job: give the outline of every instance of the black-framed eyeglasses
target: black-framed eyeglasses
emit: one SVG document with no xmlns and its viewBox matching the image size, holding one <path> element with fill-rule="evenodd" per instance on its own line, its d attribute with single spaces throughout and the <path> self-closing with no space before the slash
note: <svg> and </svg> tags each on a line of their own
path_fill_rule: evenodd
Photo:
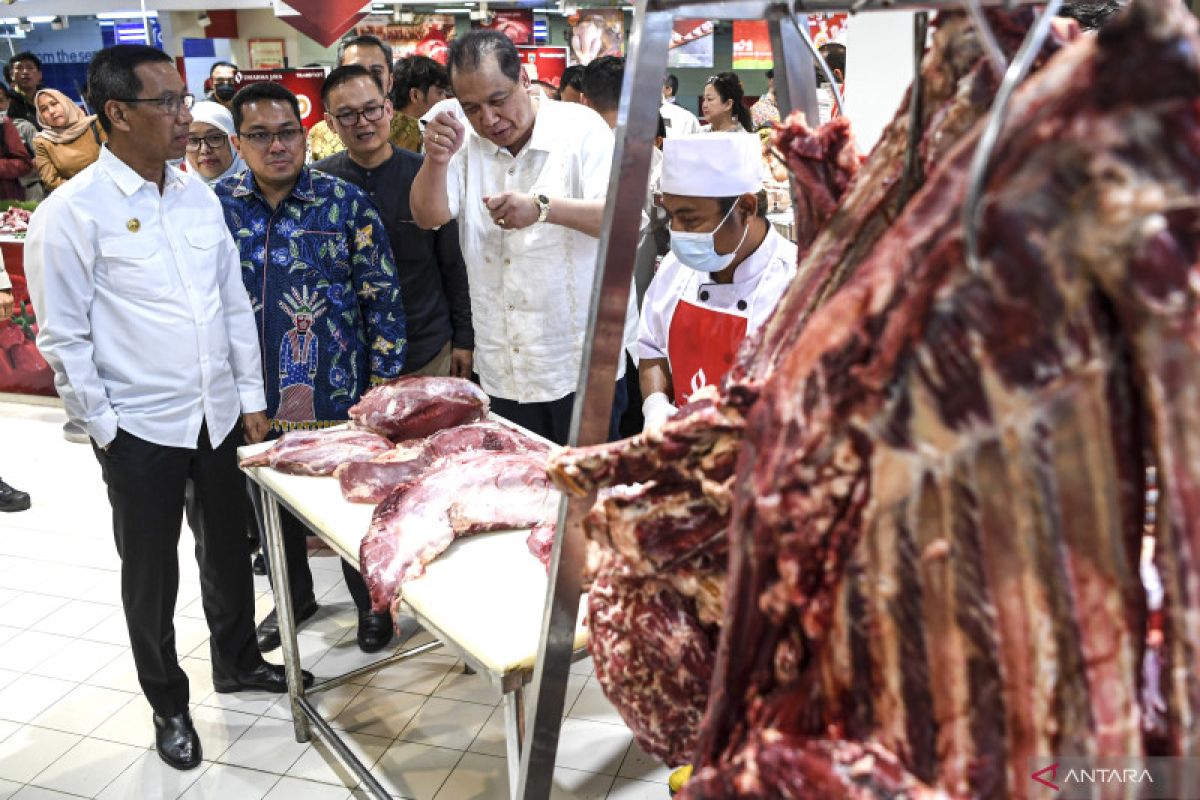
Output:
<svg viewBox="0 0 1200 800">
<path fill-rule="evenodd" d="M 374 122 L 378 121 L 383 117 L 386 105 L 379 105 L 365 108 L 357 111 L 352 110 L 333 115 L 340 125 L 347 128 L 357 124 L 360 117 L 370 122 Z"/>
<path fill-rule="evenodd" d="M 258 149 L 268 149 L 273 141 L 277 140 L 286 147 L 295 146 L 303 137 L 305 132 L 303 128 L 288 128 L 274 132 L 258 131 L 239 134 L 240 140 Z"/>
<path fill-rule="evenodd" d="M 227 134 L 214 132 L 201 137 L 188 137 L 186 147 L 189 152 L 197 152 L 201 150 L 202 144 L 207 145 L 210 150 L 218 150 L 223 148 L 227 145 L 228 139 Z"/>
<path fill-rule="evenodd" d="M 182 95 L 169 94 L 158 98 L 113 98 L 121 102 L 155 104 L 166 114 L 172 116 L 178 115 L 182 107 L 191 110 L 195 102 L 194 94 L 187 93 Z"/>
</svg>

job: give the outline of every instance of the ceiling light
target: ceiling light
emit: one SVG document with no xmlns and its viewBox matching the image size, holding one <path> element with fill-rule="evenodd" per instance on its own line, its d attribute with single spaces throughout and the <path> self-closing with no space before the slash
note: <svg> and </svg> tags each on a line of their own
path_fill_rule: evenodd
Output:
<svg viewBox="0 0 1200 800">
<path fill-rule="evenodd" d="M 18 26 L 22 31 L 27 32 L 31 32 L 34 28 L 34 24 L 27 18 L 19 18 L 18 22 Z"/>
<path fill-rule="evenodd" d="M 197 24 L 204 29 L 208 27 L 213 23 L 207 11 L 200 11 L 197 16 Z"/>
<path fill-rule="evenodd" d="M 61 15 L 53 18 L 50 23 L 51 29 L 57 31 L 65 29 L 69 27 L 69 18 Z"/>
</svg>

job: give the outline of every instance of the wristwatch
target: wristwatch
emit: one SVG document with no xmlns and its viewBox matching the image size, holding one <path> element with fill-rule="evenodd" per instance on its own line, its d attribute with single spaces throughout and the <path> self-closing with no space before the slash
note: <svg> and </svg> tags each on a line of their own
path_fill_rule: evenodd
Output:
<svg viewBox="0 0 1200 800">
<path fill-rule="evenodd" d="M 547 220 L 550 210 L 550 200 L 545 194 L 534 194 L 533 198 L 538 207 L 539 211 L 537 223 L 543 223 Z"/>
</svg>

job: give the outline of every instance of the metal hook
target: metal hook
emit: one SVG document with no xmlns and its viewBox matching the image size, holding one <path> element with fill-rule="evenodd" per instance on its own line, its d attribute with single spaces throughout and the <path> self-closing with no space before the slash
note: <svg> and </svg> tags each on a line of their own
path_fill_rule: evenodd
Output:
<svg viewBox="0 0 1200 800">
<path fill-rule="evenodd" d="M 788 15 L 797 32 L 809 51 L 815 62 L 830 85 L 832 94 L 839 116 L 845 116 L 845 111 L 842 96 L 829 66 L 807 30 L 807 26 L 801 25 L 794 5 L 788 3 Z M 809 125 L 814 129 L 820 125 L 820 120 L 809 120 Z"/>
<path fill-rule="evenodd" d="M 1003 127 L 1007 110 L 1015 90 L 1028 73 L 1049 35 L 1053 21 L 1064 0 L 1049 0 L 1025 39 L 1005 74 L 988 115 L 984 129 L 973 155 L 962 216 L 966 263 L 971 272 L 977 275 L 982 271 L 978 250 L 978 228 L 980 207 L 984 188 L 988 175 L 988 167 Z"/>
<path fill-rule="evenodd" d="M 978 34 L 982 48 L 997 77 L 1004 76 L 1008 67 L 1008 62 L 984 13 L 981 0 L 964 0 L 963 4 Z"/>
</svg>

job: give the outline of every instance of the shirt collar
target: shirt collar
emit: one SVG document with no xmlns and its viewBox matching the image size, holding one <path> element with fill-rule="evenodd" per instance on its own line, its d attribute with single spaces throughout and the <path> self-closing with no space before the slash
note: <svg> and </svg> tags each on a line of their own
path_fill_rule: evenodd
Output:
<svg viewBox="0 0 1200 800">
<path fill-rule="evenodd" d="M 313 185 L 312 171 L 308 167 L 304 166 L 289 196 L 305 203 L 315 202 L 317 198 Z M 232 190 L 231 195 L 235 197 L 245 197 L 253 195 L 263 199 L 251 169 L 246 168 L 240 177 L 237 184 Z"/>
<path fill-rule="evenodd" d="M 734 273 L 733 284 L 737 285 L 757 281 L 775 256 L 780 246 L 785 240 L 767 220 L 768 233 L 758 248 L 739 264 Z"/>
<path fill-rule="evenodd" d="M 104 169 L 113 181 L 126 196 L 131 196 L 147 184 L 154 186 L 153 182 L 147 180 L 114 154 L 105 143 L 101 148 L 98 160 L 100 168 Z M 164 164 L 164 190 L 168 187 L 181 184 L 185 180 L 181 171 L 168 164 Z"/>
</svg>

